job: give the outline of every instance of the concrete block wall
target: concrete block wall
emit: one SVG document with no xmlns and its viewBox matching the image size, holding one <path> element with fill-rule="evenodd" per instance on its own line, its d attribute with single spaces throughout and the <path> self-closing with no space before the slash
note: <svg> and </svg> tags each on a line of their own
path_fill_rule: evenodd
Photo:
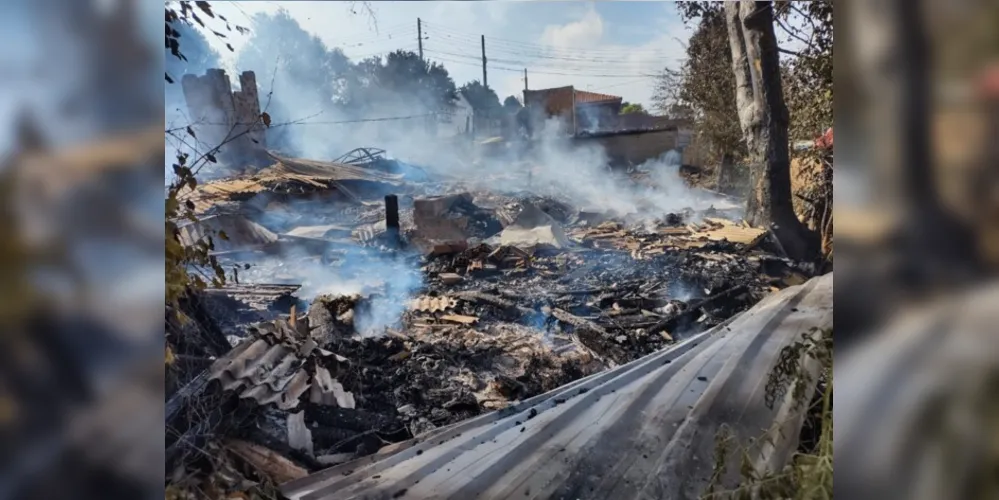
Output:
<svg viewBox="0 0 999 500">
<path fill-rule="evenodd" d="M 216 156 L 221 163 L 234 170 L 242 170 L 249 166 L 263 166 L 266 162 L 266 126 L 260 121 L 261 111 L 255 75 L 252 71 L 245 71 L 239 76 L 240 90 L 234 92 L 228 75 L 222 69 L 209 69 L 204 76 L 185 74 L 181 81 L 192 127 L 197 135 L 200 149 L 206 150 L 225 143 Z"/>
</svg>

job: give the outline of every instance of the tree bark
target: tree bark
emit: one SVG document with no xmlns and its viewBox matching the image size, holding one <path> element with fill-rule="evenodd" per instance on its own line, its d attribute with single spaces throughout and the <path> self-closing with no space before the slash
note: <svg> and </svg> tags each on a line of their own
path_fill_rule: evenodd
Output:
<svg viewBox="0 0 999 500">
<path fill-rule="evenodd" d="M 749 155 L 751 191 L 747 203 L 747 220 L 751 225 L 770 227 L 789 256 L 797 260 L 810 260 L 817 255 L 818 245 L 816 235 L 803 226 L 794 213 L 790 179 L 790 159 L 788 141 L 789 114 L 783 96 L 780 71 L 779 52 L 773 25 L 774 20 L 771 2 L 742 1 L 725 3 L 725 13 L 736 84 L 736 101 L 740 123 Z"/>
<path fill-rule="evenodd" d="M 966 222 L 956 217 L 941 199 L 933 150 L 932 122 L 933 76 L 931 72 L 931 53 L 924 2 L 889 0 L 881 2 L 856 2 L 850 12 L 859 32 L 866 35 L 853 47 L 859 66 L 857 81 L 867 99 L 864 109 L 873 126 L 865 131 L 873 146 L 878 209 L 892 213 L 896 219 L 894 249 L 910 279 L 909 287 L 976 276 L 980 262 L 974 234 Z"/>
</svg>

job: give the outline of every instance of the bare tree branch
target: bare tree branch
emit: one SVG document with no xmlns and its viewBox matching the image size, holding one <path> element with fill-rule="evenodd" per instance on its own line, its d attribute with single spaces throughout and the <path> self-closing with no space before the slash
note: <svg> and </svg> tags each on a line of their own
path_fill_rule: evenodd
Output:
<svg viewBox="0 0 999 500">
<path fill-rule="evenodd" d="M 795 30 L 787 26 L 780 18 L 774 17 L 775 22 L 790 36 L 800 41 L 805 44 L 811 49 L 814 48 L 814 29 L 813 31 L 811 39 L 805 39 L 798 34 L 798 30 Z"/>
</svg>

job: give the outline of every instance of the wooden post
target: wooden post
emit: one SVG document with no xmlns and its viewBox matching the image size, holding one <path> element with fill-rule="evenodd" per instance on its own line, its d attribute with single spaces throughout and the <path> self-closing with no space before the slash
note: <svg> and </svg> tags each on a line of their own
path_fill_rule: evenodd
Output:
<svg viewBox="0 0 999 500">
<path fill-rule="evenodd" d="M 482 62 L 483 86 L 488 88 L 487 71 L 487 62 L 485 48 L 485 42 L 484 35 L 481 35 L 481 40 Z"/>
<path fill-rule="evenodd" d="M 417 19 L 418 37 L 419 56 L 422 62 L 423 59 L 422 35 L 422 28 L 421 19 L 419 18 Z"/>
</svg>

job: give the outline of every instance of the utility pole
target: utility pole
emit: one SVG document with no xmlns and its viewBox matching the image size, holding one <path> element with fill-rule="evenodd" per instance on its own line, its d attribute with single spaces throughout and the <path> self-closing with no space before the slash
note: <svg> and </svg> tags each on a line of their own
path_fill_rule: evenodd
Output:
<svg viewBox="0 0 999 500">
<path fill-rule="evenodd" d="M 528 81 L 527 68 L 525 68 L 524 71 L 524 89 L 525 91 L 528 90 Z"/>
<path fill-rule="evenodd" d="M 483 86 L 488 87 L 487 74 L 487 61 L 486 57 L 485 40 L 484 35 L 481 35 L 482 64 L 483 82 Z"/>
<path fill-rule="evenodd" d="M 422 62 L 423 59 L 422 35 L 422 30 L 421 19 L 419 18 L 417 19 L 418 37 L 419 56 Z"/>
</svg>

